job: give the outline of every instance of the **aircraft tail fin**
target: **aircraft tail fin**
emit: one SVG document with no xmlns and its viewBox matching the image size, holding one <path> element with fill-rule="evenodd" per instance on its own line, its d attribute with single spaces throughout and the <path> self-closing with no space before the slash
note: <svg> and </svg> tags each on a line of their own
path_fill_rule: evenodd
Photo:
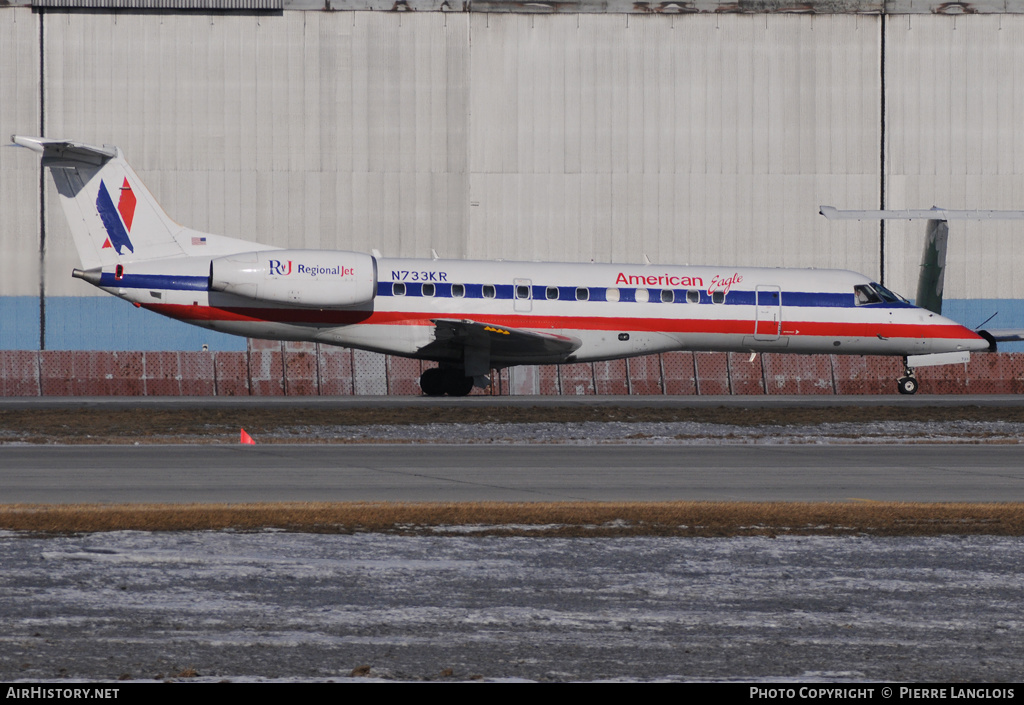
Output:
<svg viewBox="0 0 1024 705">
<path fill-rule="evenodd" d="M 917 306 L 941 315 L 942 307 L 948 236 L 948 222 L 944 220 L 928 220 L 927 222 L 915 302 Z"/>
<path fill-rule="evenodd" d="M 70 141 L 13 135 L 12 142 L 42 154 L 42 166 L 50 168 L 83 268 L 108 267 L 123 263 L 186 255 L 189 244 L 201 239 L 169 218 L 124 158 L 120 148 L 106 145 L 101 147 Z"/>
</svg>

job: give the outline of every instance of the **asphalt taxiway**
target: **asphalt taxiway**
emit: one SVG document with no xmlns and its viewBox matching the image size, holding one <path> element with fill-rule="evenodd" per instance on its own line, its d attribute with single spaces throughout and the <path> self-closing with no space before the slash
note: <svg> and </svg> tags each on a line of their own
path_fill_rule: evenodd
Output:
<svg viewBox="0 0 1024 705">
<path fill-rule="evenodd" d="M 728 446 L 589 445 L 272 445 L 262 446 L 0 446 L 0 496 L 5 503 L 358 501 L 644 501 L 656 500 L 793 501 L 1024 502 L 1024 446 L 967 444 Z"/>
</svg>

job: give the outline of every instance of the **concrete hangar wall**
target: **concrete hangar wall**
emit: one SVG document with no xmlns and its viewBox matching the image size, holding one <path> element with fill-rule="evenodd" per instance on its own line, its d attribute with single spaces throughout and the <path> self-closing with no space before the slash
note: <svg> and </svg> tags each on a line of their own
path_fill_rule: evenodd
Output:
<svg viewBox="0 0 1024 705">
<path fill-rule="evenodd" d="M 881 278 L 896 290 L 913 295 L 923 224 L 875 223 L 829 223 L 816 213 L 820 203 L 847 208 L 1023 208 L 1024 195 L 1024 17 L 1001 0 L 965 3 L 838 1 L 804 3 L 805 13 L 771 12 L 771 2 L 649 4 L 619 1 L 526 5 L 499 2 L 424 3 L 363 4 L 255 2 L 254 9 L 181 9 L 188 0 L 167 0 L 173 9 L 154 10 L 161 0 L 122 0 L 138 8 L 79 8 L 90 0 L 41 0 L 0 10 L 0 116 L 3 133 L 35 133 L 119 145 L 172 217 L 199 229 L 292 247 L 380 250 L 388 255 L 557 260 L 692 263 L 849 268 Z M 69 276 L 78 262 L 51 182 L 40 183 L 37 159 L 25 150 L 0 149 L 0 349 L 238 350 L 246 343 L 143 313 Z M 953 224 L 946 287 L 947 311 L 971 326 L 999 310 L 991 326 L 1024 326 L 1024 249 L 1017 224 Z"/>
</svg>

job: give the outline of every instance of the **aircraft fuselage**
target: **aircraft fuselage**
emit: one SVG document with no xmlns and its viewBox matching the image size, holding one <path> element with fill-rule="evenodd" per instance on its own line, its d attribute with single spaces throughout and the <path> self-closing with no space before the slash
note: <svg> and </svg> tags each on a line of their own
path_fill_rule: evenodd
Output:
<svg viewBox="0 0 1024 705">
<path fill-rule="evenodd" d="M 835 270 L 404 259 L 376 257 L 376 282 L 371 302 L 327 309 L 256 300 L 210 289 L 208 257 L 125 265 L 117 281 L 106 274 L 100 288 L 159 313 L 218 331 L 258 338 L 315 341 L 412 357 L 456 361 L 463 355 L 458 346 L 436 345 L 435 320 L 450 319 L 576 338 L 581 344 L 570 352 L 504 352 L 498 345 L 490 357 L 491 366 L 604 360 L 676 350 L 897 355 L 901 356 L 988 349 L 988 341 L 951 320 L 899 300 L 857 304 L 855 286 L 873 286 L 868 278 L 850 271 Z M 275 280 L 292 281 L 297 292 L 311 279 L 344 278 L 345 266 L 320 267 L 283 262 L 267 275 Z"/>
</svg>

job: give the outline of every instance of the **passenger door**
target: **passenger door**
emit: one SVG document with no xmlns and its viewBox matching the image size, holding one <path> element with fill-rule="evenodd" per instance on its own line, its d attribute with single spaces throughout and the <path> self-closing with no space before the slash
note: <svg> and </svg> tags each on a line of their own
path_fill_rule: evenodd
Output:
<svg viewBox="0 0 1024 705">
<path fill-rule="evenodd" d="M 763 285 L 758 285 L 755 291 L 756 300 L 755 311 L 755 324 L 754 339 L 761 341 L 771 341 L 779 339 L 781 331 L 781 290 L 779 286 Z"/>
</svg>

